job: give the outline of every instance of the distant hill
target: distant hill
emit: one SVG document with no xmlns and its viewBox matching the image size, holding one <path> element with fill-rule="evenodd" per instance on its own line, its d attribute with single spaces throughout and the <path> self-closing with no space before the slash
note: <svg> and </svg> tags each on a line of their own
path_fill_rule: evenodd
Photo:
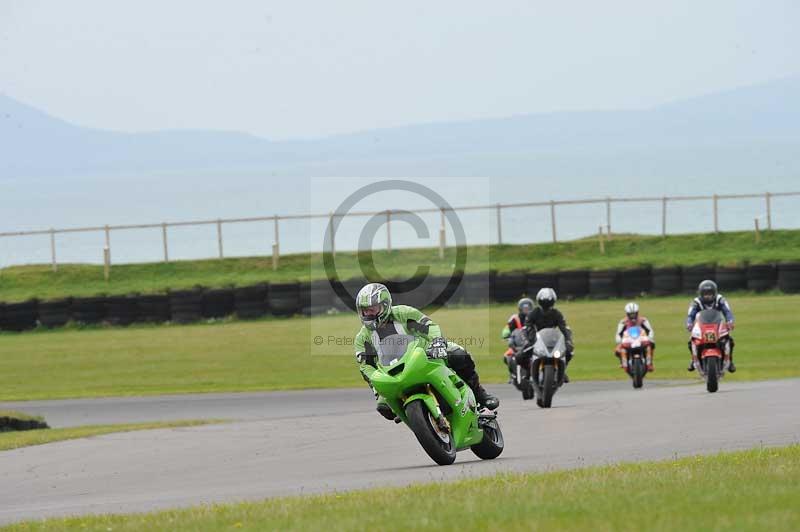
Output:
<svg viewBox="0 0 800 532">
<path fill-rule="evenodd" d="M 461 175 L 522 176 L 597 175 L 614 176 L 643 175 L 723 177 L 745 175 L 800 175 L 800 76 L 680 101 L 645 110 L 615 111 L 559 112 L 460 122 L 423 124 L 361 132 L 318 139 L 275 142 L 242 133 L 214 131 L 166 131 L 142 133 L 118 133 L 75 126 L 0 94 L 0 178 L 49 177 L 174 172 L 226 171 L 264 172 L 273 175 L 358 175 L 393 176 Z"/>
</svg>

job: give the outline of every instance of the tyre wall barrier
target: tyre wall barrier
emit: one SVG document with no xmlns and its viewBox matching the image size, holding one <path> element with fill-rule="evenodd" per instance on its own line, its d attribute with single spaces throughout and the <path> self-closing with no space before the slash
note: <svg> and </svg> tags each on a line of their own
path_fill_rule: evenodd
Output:
<svg viewBox="0 0 800 532">
<path fill-rule="evenodd" d="M 619 272 L 616 270 L 599 270 L 589 272 L 589 296 L 598 299 L 607 299 L 619 296 Z"/>
<path fill-rule="evenodd" d="M 524 273 L 510 273 L 501 275 L 495 274 L 492 278 L 490 294 L 492 300 L 498 302 L 515 302 L 527 294 L 527 275 Z"/>
<path fill-rule="evenodd" d="M 559 296 L 567 299 L 585 297 L 589 294 L 589 272 L 586 270 L 578 270 L 574 271 L 566 271 L 558 273 L 558 284 L 559 288 L 557 292 Z"/>
<path fill-rule="evenodd" d="M 681 293 L 682 286 L 681 279 L 681 267 L 674 267 L 654 268 L 652 271 L 652 292 L 656 295 L 671 295 Z"/>
<path fill-rule="evenodd" d="M 620 270 L 618 279 L 619 293 L 622 297 L 634 297 L 652 292 L 652 268 L 648 267 L 641 267 L 637 268 Z"/>
<path fill-rule="evenodd" d="M 138 308 L 138 322 L 159 323 L 171 321 L 171 309 L 170 300 L 168 295 L 139 295 L 137 304 Z"/>
<path fill-rule="evenodd" d="M 268 313 L 268 284 L 259 284 L 257 285 L 235 288 L 233 292 L 234 303 L 233 304 L 236 315 L 242 319 L 254 319 L 262 316 Z"/>
<path fill-rule="evenodd" d="M 669 295 L 693 293 L 702 279 L 714 279 L 724 292 L 740 290 L 765 291 L 777 288 L 786 293 L 800 293 L 800 262 L 776 264 L 759 264 L 746 267 L 703 266 L 623 269 L 619 270 L 546 272 L 500 274 L 489 272 L 452 277 L 429 277 L 419 287 L 417 279 L 384 281 L 392 292 L 396 303 L 424 308 L 430 305 L 453 304 L 511 303 L 526 295 L 533 299 L 540 288 L 549 287 L 555 288 L 560 298 L 594 298 L 635 297 L 642 294 Z M 301 313 L 308 315 L 324 314 L 334 309 L 347 312 L 354 310 L 354 301 L 341 299 L 327 279 L 308 283 L 261 284 L 243 287 L 205 290 L 201 288 L 171 292 L 166 295 L 145 295 L 69 298 L 42 302 L 34 300 L 21 303 L 0 303 L 0 330 L 19 331 L 35 328 L 39 324 L 48 328 L 63 326 L 69 321 L 88 324 L 106 322 L 116 325 L 125 325 L 136 322 L 167 322 L 187 323 L 209 318 L 218 318 L 235 314 L 242 319 L 257 318 L 270 313 L 281 317 Z M 354 296 L 367 281 L 361 279 L 351 279 L 339 284 Z"/>
<path fill-rule="evenodd" d="M 465 274 L 460 285 L 456 291 L 454 297 L 455 303 L 466 304 L 476 304 L 487 303 L 491 301 L 491 296 L 490 292 L 492 283 L 492 278 L 494 275 L 491 271 L 486 273 L 470 274 Z"/>
<path fill-rule="evenodd" d="M 447 305 L 456 298 L 458 289 L 464 281 L 463 272 L 449 277 L 436 277 L 429 279 L 432 294 L 431 299 L 432 304 L 438 306 Z"/>
<path fill-rule="evenodd" d="M 71 318 L 71 310 L 72 298 L 67 298 L 58 300 L 40 302 L 38 306 L 38 319 L 42 326 L 49 328 L 54 328 L 64 326 Z"/>
<path fill-rule="evenodd" d="M 720 266 L 718 265 L 713 279 L 717 284 L 720 291 L 747 290 L 747 269 L 744 267 L 734 267 Z"/>
<path fill-rule="evenodd" d="M 177 291 L 169 293 L 169 301 L 172 321 L 179 323 L 189 323 L 198 321 L 203 318 L 203 291 L 200 289 Z"/>
<path fill-rule="evenodd" d="M 25 302 L 4 304 L 0 312 L 0 330 L 11 331 L 22 331 L 35 328 L 38 323 L 38 302 L 35 300 L 30 300 Z"/>
<path fill-rule="evenodd" d="M 708 265 L 701 265 L 689 266 L 682 268 L 682 280 L 681 285 L 683 293 L 696 293 L 699 284 L 704 280 L 714 280 L 716 273 L 716 265 L 706 264 Z"/>
<path fill-rule="evenodd" d="M 138 297 L 122 296 L 112 296 L 105 299 L 105 303 L 106 315 L 105 320 L 112 325 L 129 325 L 139 320 L 139 314 Z"/>
<path fill-rule="evenodd" d="M 780 290 L 786 293 L 800 293 L 800 263 L 782 263 L 777 266 L 778 274 L 777 285 Z"/>
<path fill-rule="evenodd" d="M 222 318 L 234 314 L 234 290 L 231 288 L 222 288 L 220 289 L 210 289 L 203 292 L 202 297 L 203 306 L 202 313 L 203 318 L 209 319 L 214 318 Z"/>
<path fill-rule="evenodd" d="M 415 278 L 413 277 L 405 280 L 387 280 L 382 284 L 385 284 L 392 295 L 393 303 L 411 306 L 418 308 L 422 308 L 429 305 L 434 295 L 431 288 L 431 283 L 424 278 Z"/>
<path fill-rule="evenodd" d="M 71 306 L 71 317 L 73 321 L 84 324 L 94 324 L 101 323 L 105 318 L 106 314 L 105 297 L 84 297 L 82 298 L 73 298 Z"/>
<path fill-rule="evenodd" d="M 559 277 L 557 273 L 543 273 L 538 272 L 534 273 L 528 273 L 526 276 L 526 288 L 528 297 L 535 300 L 535 298 L 539 290 L 546 287 L 553 288 L 558 293 L 560 292 L 559 283 Z"/>
<path fill-rule="evenodd" d="M 301 313 L 305 315 L 315 315 L 324 314 L 335 308 L 336 293 L 328 280 L 317 280 L 309 283 L 300 283 Z"/>
<path fill-rule="evenodd" d="M 300 284 L 296 282 L 294 283 L 270 284 L 268 294 L 269 307 L 272 314 L 279 316 L 285 316 L 298 313 L 301 309 L 301 305 Z"/>
<path fill-rule="evenodd" d="M 767 291 L 776 288 L 777 284 L 777 267 L 773 264 L 766 264 L 762 265 L 752 265 L 747 268 L 747 289 L 753 291 Z"/>
<path fill-rule="evenodd" d="M 345 281 L 335 280 L 331 283 L 340 290 L 346 290 L 348 294 L 347 297 L 340 297 L 338 293 L 333 289 L 333 308 L 342 312 L 355 312 L 355 298 L 358 292 L 367 282 L 367 281 L 362 278 L 358 278 L 356 279 L 350 279 Z"/>
</svg>

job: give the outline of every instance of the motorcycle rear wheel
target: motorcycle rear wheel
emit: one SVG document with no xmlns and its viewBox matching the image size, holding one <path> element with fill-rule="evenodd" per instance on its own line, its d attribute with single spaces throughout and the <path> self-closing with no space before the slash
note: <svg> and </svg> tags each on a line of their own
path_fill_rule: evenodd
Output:
<svg viewBox="0 0 800 532">
<path fill-rule="evenodd" d="M 406 406 L 406 413 L 408 424 L 426 453 L 439 465 L 451 465 L 455 460 L 456 454 L 452 434 L 448 434 L 446 438 L 440 436 L 441 430 L 435 426 L 436 422 L 425 405 L 421 400 L 414 400 Z"/>
</svg>

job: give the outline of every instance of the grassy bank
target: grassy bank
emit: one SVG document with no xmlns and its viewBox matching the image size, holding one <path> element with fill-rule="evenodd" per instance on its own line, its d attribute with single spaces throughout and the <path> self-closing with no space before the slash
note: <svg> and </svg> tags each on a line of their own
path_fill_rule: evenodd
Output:
<svg viewBox="0 0 800 532">
<path fill-rule="evenodd" d="M 654 237 L 620 235 L 605 244 L 606 253 L 601 256 L 596 238 L 554 244 L 475 246 L 469 248 L 465 268 L 467 272 L 548 271 L 571 269 L 595 269 L 629 267 L 646 264 L 655 266 L 684 265 L 712 262 L 728 265 L 765 262 L 800 260 L 800 231 L 783 230 L 762 233 L 761 243 L 756 244 L 752 232 L 741 232 Z M 273 272 L 270 257 L 240 258 L 141 264 L 113 265 L 109 283 L 104 282 L 102 266 L 60 264 L 58 272 L 52 272 L 49 265 L 11 267 L 0 270 L 0 302 L 20 301 L 34 297 L 49 299 L 67 296 L 88 296 L 100 294 L 152 293 L 201 285 L 209 287 L 316 279 L 324 277 L 321 254 L 298 254 L 281 257 L 280 268 Z M 377 269 L 383 276 L 402 278 L 408 277 L 409 265 L 429 265 L 433 274 L 450 275 L 455 259 L 455 249 L 448 249 L 444 260 L 439 259 L 437 249 L 412 249 L 389 252 L 375 251 L 374 258 Z M 356 253 L 338 252 L 335 260 L 341 279 L 361 276 Z"/>
<path fill-rule="evenodd" d="M 0 451 L 73 439 L 83 438 L 105 434 L 143 430 L 195 426 L 212 423 L 215 421 L 199 420 L 180 420 L 178 421 L 143 423 L 83 426 L 77 427 L 23 431 L 0 433 Z"/>
<path fill-rule="evenodd" d="M 57 519 L 13 525 L 6 530 L 176 530 L 427 530 L 685 530 L 797 530 L 800 525 L 800 445 L 785 448 L 752 450 L 668 461 L 618 465 L 544 474 L 503 474 L 490 477 L 399 488 L 365 490 L 346 493 L 274 499 L 255 503 L 205 506 L 140 515 L 113 515 Z"/>
<path fill-rule="evenodd" d="M 167 325 L 80 329 L 42 330 L 21 334 L 0 332 L 0 352 L 3 360 L 4 384 L 0 390 L 0 400 L 6 400 L 225 391 L 242 391 L 363 386 L 353 356 L 352 338 L 360 324 L 354 314 L 341 315 L 177 326 Z M 796 352 L 798 295 L 728 295 L 737 313 L 736 346 L 737 373 L 726 377 L 728 381 L 800 376 L 800 359 Z M 569 371 L 573 379 L 626 379 L 612 354 L 616 322 L 622 317 L 625 300 L 568 302 L 559 305 L 574 331 L 577 355 Z M 442 325 L 444 333 L 473 353 L 484 382 L 504 382 L 507 376 L 500 357 L 506 346 L 498 335 L 514 306 L 490 306 L 441 309 L 431 316 Z M 685 372 L 688 356 L 683 322 L 688 301 L 685 297 L 640 299 L 643 314 L 650 318 L 657 332 L 656 373 L 647 378 L 685 379 L 695 375 Z"/>
</svg>

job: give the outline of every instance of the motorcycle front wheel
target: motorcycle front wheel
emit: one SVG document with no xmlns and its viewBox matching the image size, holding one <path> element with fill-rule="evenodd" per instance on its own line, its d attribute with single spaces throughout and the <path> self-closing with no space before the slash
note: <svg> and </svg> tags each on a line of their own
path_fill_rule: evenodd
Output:
<svg viewBox="0 0 800 532">
<path fill-rule="evenodd" d="M 642 388 L 645 369 L 644 364 L 641 358 L 635 358 L 633 361 L 633 365 L 631 373 L 632 377 L 633 384 L 633 388 L 638 389 Z"/>
<path fill-rule="evenodd" d="M 546 365 L 543 370 L 542 396 L 542 402 L 540 406 L 544 408 L 550 408 L 552 403 L 552 399 L 555 392 L 556 385 L 555 382 L 555 369 L 553 365 Z"/>
<path fill-rule="evenodd" d="M 406 413 L 408 424 L 426 453 L 439 465 L 450 465 L 455 461 L 456 451 L 453 440 L 452 434 L 439 428 L 431 413 L 421 400 L 414 400 L 406 408 Z"/>
<path fill-rule="evenodd" d="M 484 434 L 482 441 L 479 443 L 471 446 L 470 448 L 475 455 L 482 459 L 493 459 L 500 455 L 504 448 L 504 441 L 502 433 L 497 420 L 486 421 L 482 426 Z"/>
<path fill-rule="evenodd" d="M 705 359 L 705 366 L 707 389 L 708 392 L 713 393 L 718 390 L 719 362 L 719 359 L 715 357 L 710 357 Z"/>
</svg>

